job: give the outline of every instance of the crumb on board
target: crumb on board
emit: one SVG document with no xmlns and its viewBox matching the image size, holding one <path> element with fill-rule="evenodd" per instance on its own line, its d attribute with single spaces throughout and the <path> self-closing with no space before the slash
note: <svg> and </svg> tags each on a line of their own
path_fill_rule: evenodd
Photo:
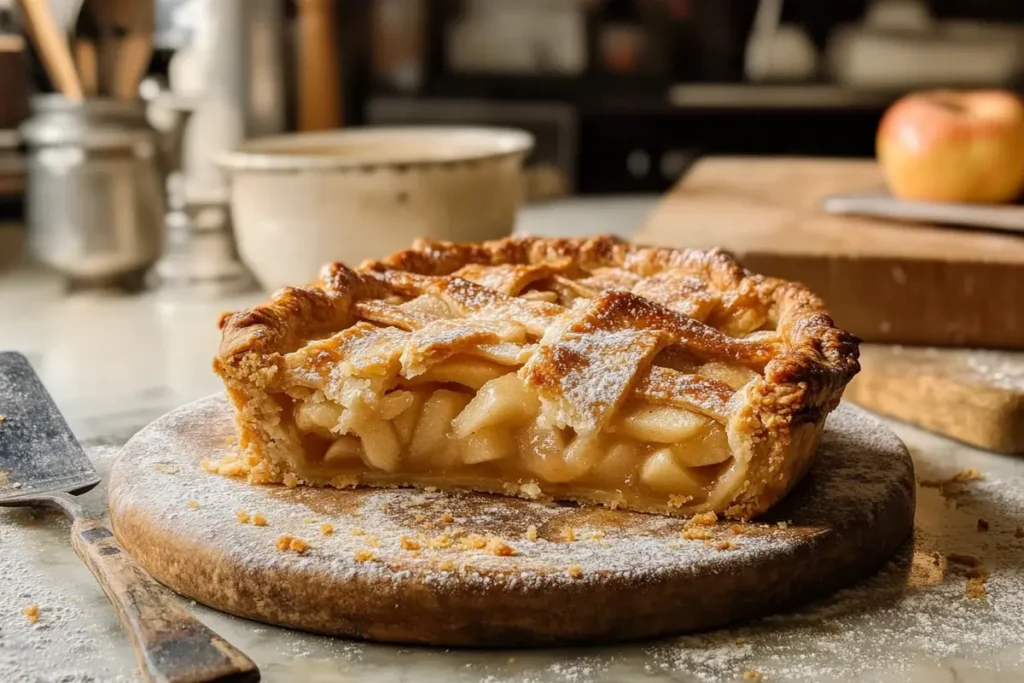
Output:
<svg viewBox="0 0 1024 683">
<path fill-rule="evenodd" d="M 447 512 L 442 514 L 440 518 L 440 522 L 446 524 L 454 522 L 454 518 L 453 513 Z"/>
<path fill-rule="evenodd" d="M 400 537 L 400 545 L 403 550 L 414 551 L 421 549 L 421 545 L 419 541 L 404 535 Z"/>
<path fill-rule="evenodd" d="M 267 526 L 268 522 L 264 515 L 258 512 L 252 515 L 252 524 L 255 526 Z"/>
<path fill-rule="evenodd" d="M 437 536 L 424 538 L 421 542 L 430 548 L 435 549 L 449 548 L 452 544 L 452 537 L 447 534 L 442 534 Z"/>
<path fill-rule="evenodd" d="M 288 551 L 302 554 L 308 550 L 309 546 L 308 542 L 303 539 L 287 535 L 282 535 L 277 540 L 275 545 L 278 550 L 284 552 Z"/>
<path fill-rule="evenodd" d="M 763 679 L 763 675 L 759 672 L 753 669 L 747 669 L 742 675 L 743 680 L 748 681 L 753 681 L 756 683 L 760 683 Z"/>
<path fill-rule="evenodd" d="M 572 527 L 568 526 L 564 526 L 561 531 L 560 535 L 563 540 L 567 542 L 576 542 L 576 535 L 575 531 Z"/>
<path fill-rule="evenodd" d="M 688 520 L 685 525 L 686 527 L 701 526 L 714 526 L 718 520 L 717 514 L 710 510 L 709 512 L 701 513 L 695 515 Z"/>
<path fill-rule="evenodd" d="M 321 535 L 326 536 L 333 535 L 334 531 L 333 525 L 329 523 L 322 523 L 319 528 Z"/>
<path fill-rule="evenodd" d="M 525 536 L 530 541 L 536 541 L 538 537 L 538 533 L 536 525 L 531 524 L 527 528 Z"/>
<path fill-rule="evenodd" d="M 23 614 L 30 623 L 34 624 L 38 622 L 39 618 L 39 606 L 36 604 L 31 604 L 21 610 L 21 614 Z"/>
<path fill-rule="evenodd" d="M 971 577 L 969 578 L 966 586 L 965 593 L 968 598 L 977 599 L 984 598 L 987 594 L 986 582 L 987 580 L 987 573 L 986 575 Z"/>
<path fill-rule="evenodd" d="M 531 482 L 526 484 L 521 484 L 519 487 L 519 492 L 525 497 L 529 499 L 534 500 L 540 497 L 542 493 L 540 486 L 536 482 Z"/>
<path fill-rule="evenodd" d="M 583 570 L 581 566 L 577 564 L 573 564 L 568 567 L 567 572 L 570 577 L 575 579 L 581 577 L 583 573 Z"/>
<path fill-rule="evenodd" d="M 690 540 L 707 540 L 711 538 L 710 532 L 704 529 L 686 528 L 681 535 L 683 539 Z"/>
<path fill-rule="evenodd" d="M 238 523 L 243 524 L 249 523 L 251 521 L 251 517 L 247 511 L 239 509 L 235 509 L 235 513 Z"/>
<path fill-rule="evenodd" d="M 298 484 L 298 478 L 292 473 L 285 473 L 283 476 L 283 482 L 287 487 L 292 488 L 296 487 Z"/>
<path fill-rule="evenodd" d="M 716 550 L 722 551 L 727 550 L 733 549 L 739 547 L 734 543 L 730 541 L 719 541 L 715 546 Z"/>
<path fill-rule="evenodd" d="M 193 499 L 190 499 L 187 503 L 187 507 L 194 510 L 199 508 L 199 502 Z"/>
<path fill-rule="evenodd" d="M 487 552 L 496 556 L 514 556 L 518 554 L 516 550 L 502 539 L 501 538 L 492 536 L 488 539 L 486 547 Z"/>
<path fill-rule="evenodd" d="M 741 535 L 744 533 L 744 529 L 742 525 L 738 524 L 733 524 L 730 528 L 731 533 L 735 535 Z"/>
<path fill-rule="evenodd" d="M 364 538 L 364 543 L 370 547 L 379 548 L 381 544 L 380 540 L 376 536 L 372 535 L 366 535 Z"/>
<path fill-rule="evenodd" d="M 373 550 L 367 549 L 359 549 L 354 552 L 354 556 L 357 562 L 365 562 L 372 561 L 376 559 L 376 554 Z"/>
<path fill-rule="evenodd" d="M 467 549 L 473 549 L 477 550 L 485 548 L 487 544 L 487 538 L 479 534 L 470 534 L 460 540 L 460 545 Z"/>
<path fill-rule="evenodd" d="M 990 525 L 988 521 L 982 518 L 978 518 L 976 527 L 978 532 L 986 532 L 990 530 Z"/>
</svg>

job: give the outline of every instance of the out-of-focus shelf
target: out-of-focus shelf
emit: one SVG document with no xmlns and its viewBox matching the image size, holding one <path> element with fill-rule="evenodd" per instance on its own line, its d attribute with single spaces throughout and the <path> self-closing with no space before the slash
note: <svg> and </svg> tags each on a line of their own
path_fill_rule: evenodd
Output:
<svg viewBox="0 0 1024 683">
<path fill-rule="evenodd" d="M 828 84 L 762 84 L 724 83 L 720 84 L 680 84 L 670 87 L 667 94 L 668 101 L 674 107 L 692 109 L 808 109 L 875 108 L 885 107 L 896 99 L 901 93 L 890 91 L 876 91 L 856 90 Z"/>
</svg>

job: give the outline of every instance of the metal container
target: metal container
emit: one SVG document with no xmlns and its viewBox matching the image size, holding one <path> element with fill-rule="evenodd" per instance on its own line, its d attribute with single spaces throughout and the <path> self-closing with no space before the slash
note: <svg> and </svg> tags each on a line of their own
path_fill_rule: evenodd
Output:
<svg viewBox="0 0 1024 683">
<path fill-rule="evenodd" d="M 160 135 L 147 124 L 143 103 L 134 101 L 94 100 L 75 102 L 58 95 L 45 95 L 32 99 L 33 116 L 20 128 L 28 149 L 27 219 L 29 248 L 36 258 L 67 275 L 75 283 L 100 284 L 141 281 L 141 275 L 158 258 L 162 244 L 165 207 L 164 182 L 166 166 L 163 159 Z"/>
</svg>

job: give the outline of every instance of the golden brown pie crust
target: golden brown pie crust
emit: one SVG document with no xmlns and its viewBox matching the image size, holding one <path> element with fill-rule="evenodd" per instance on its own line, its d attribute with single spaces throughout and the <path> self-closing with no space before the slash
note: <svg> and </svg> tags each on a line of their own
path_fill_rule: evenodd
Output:
<svg viewBox="0 0 1024 683">
<path fill-rule="evenodd" d="M 606 236 L 587 239 L 513 238 L 479 244 L 458 244 L 420 240 L 412 248 L 353 269 L 336 262 L 325 266 L 313 285 L 279 290 L 267 303 L 221 317 L 222 342 L 214 365 L 238 411 L 239 445 L 252 464 L 263 464 L 255 481 L 283 481 L 290 472 L 289 459 L 261 425 L 279 419 L 280 409 L 272 395 L 277 377 L 285 373 L 285 355 L 351 327 L 390 299 L 405 300 L 426 293 L 490 311 L 494 319 L 508 315 L 539 337 L 565 317 L 566 307 L 514 296 L 539 281 L 589 293 L 587 312 L 570 316 L 568 332 L 583 340 L 597 332 L 622 331 L 655 348 L 680 347 L 696 358 L 740 364 L 763 375 L 745 388 L 745 402 L 730 415 L 730 443 L 740 443 L 745 466 L 728 499 L 694 508 L 670 505 L 646 509 L 665 514 L 688 514 L 710 509 L 734 518 L 749 518 L 766 510 L 799 481 L 809 466 L 828 413 L 838 404 L 846 384 L 858 370 L 858 339 L 835 327 L 821 300 L 800 284 L 750 273 L 724 252 L 640 247 Z M 564 404 L 566 423 L 587 426 L 603 420 L 606 406 L 581 402 L 579 387 L 566 386 L 565 378 L 581 360 L 562 347 L 540 344 L 533 353 L 547 356 L 531 360 L 519 375 L 538 392 Z M 634 390 L 650 398 L 672 391 L 692 391 L 694 404 L 728 400 L 720 385 L 693 375 L 685 379 L 654 367 L 632 378 Z"/>
</svg>

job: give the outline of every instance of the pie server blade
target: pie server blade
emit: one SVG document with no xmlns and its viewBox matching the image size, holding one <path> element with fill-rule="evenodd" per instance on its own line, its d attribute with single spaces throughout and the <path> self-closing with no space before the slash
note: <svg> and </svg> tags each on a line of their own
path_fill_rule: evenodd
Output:
<svg viewBox="0 0 1024 683">
<path fill-rule="evenodd" d="M 82 493 L 98 485 L 100 478 L 47 392 L 24 356 L 13 352 L 2 352 L 0 356 L 0 433 L 0 501 L 18 498 L 33 498 L 61 492 Z"/>
<path fill-rule="evenodd" d="M 252 682 L 261 678 L 255 663 L 197 620 L 168 590 L 156 582 L 125 552 L 100 518 L 87 514 L 70 493 L 82 493 L 99 484 L 99 476 L 24 355 L 4 351 L 0 355 L 0 494 L 0 506 L 47 506 L 59 508 L 72 518 L 72 546 L 94 575 L 115 607 L 136 651 L 141 669 L 148 681 L 173 683 Z"/>
</svg>

